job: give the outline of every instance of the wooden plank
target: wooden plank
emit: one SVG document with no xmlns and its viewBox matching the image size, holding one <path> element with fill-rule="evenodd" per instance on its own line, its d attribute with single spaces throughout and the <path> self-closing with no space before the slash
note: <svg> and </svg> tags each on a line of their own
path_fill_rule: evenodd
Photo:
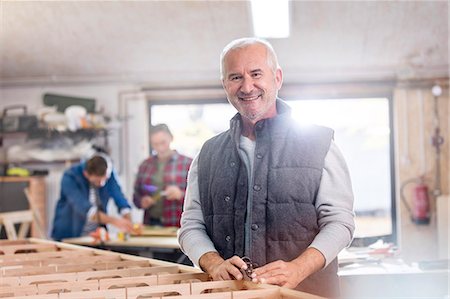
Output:
<svg viewBox="0 0 450 299">
<path fill-rule="evenodd" d="M 39 295 L 25 296 L 21 296 L 7 297 L 1 299 L 59 299 L 58 294 L 47 294 L 45 295 Z"/>
<path fill-rule="evenodd" d="M 38 266 L 22 268 L 12 268 L 12 269 L 7 267 L 1 272 L 3 277 L 20 276 L 39 275 L 56 273 L 56 265 L 53 265 L 49 266 L 43 266 L 45 267 Z"/>
<path fill-rule="evenodd" d="M 59 295 L 59 299 L 113 299 L 111 298 L 118 299 L 127 299 L 126 293 L 126 289 L 112 289 L 110 290 L 104 290 L 90 291 L 82 292 L 60 293 Z"/>
<path fill-rule="evenodd" d="M 92 281 L 87 281 L 69 282 L 47 283 L 42 283 L 37 285 L 38 294 L 60 293 L 65 292 L 73 292 L 90 291 L 99 290 L 99 285 L 98 281 L 94 280 Z"/>
<path fill-rule="evenodd" d="M 136 232 L 132 232 L 131 235 L 134 236 L 144 236 L 142 237 L 151 236 L 159 236 L 163 237 L 166 236 L 173 237 L 177 237 L 177 235 L 178 227 L 166 227 L 154 226 L 150 226 L 144 225 L 140 233 Z"/>
<path fill-rule="evenodd" d="M 18 277 L 0 277 L 0 287 L 5 287 L 9 286 L 13 287 L 21 285 L 20 284 L 20 278 Z"/>
<path fill-rule="evenodd" d="M 0 249 L 0 254 L 9 255 L 17 254 L 32 253 L 48 251 L 56 251 L 57 249 L 58 248 L 54 245 L 50 244 L 21 244 L 17 245 L 13 245 L 1 246 Z"/>
<path fill-rule="evenodd" d="M 0 269 L 7 267 L 19 265 L 24 266 L 20 268 L 32 267 L 31 266 L 37 267 L 39 266 L 58 265 L 65 264 L 63 265 L 78 264 L 80 259 L 74 258 L 75 257 L 80 257 L 80 255 L 74 255 L 76 256 L 68 258 L 64 257 L 65 258 L 44 258 L 32 260 L 26 260 L 22 261 L 18 260 L 8 261 L 0 263 Z M 108 261 L 121 261 L 120 256 L 91 256 L 87 255 L 85 256 L 81 256 L 83 261 L 87 263 L 100 263 Z"/>
<path fill-rule="evenodd" d="M 215 293 L 201 294 L 182 296 L 171 296 L 163 297 L 163 299 L 232 299 L 232 292 L 221 292 L 219 293 Z"/>
<path fill-rule="evenodd" d="M 218 291 L 222 292 L 237 291 L 245 289 L 253 289 L 257 288 L 257 285 L 241 280 L 240 281 L 236 280 L 229 281 L 213 281 L 198 283 L 191 283 L 192 289 L 192 294 L 198 294 L 214 292 L 218 292 Z"/>
<path fill-rule="evenodd" d="M 149 265 L 149 261 L 117 261 L 107 262 L 97 261 L 97 262 L 82 264 L 70 264 L 68 265 L 52 264 L 40 266 L 33 266 L 17 269 L 11 269 L 7 268 L 3 269 L 3 276 L 18 276 L 37 275 L 41 274 L 62 273 L 105 270 L 122 269 L 141 267 L 145 267 Z"/>
<path fill-rule="evenodd" d="M 37 285 L 46 283 L 63 282 L 68 282 L 77 281 L 77 273 L 57 273 L 55 274 L 38 275 L 24 276 L 20 277 L 20 285 L 24 285 L 37 284 Z"/>
<path fill-rule="evenodd" d="M 122 269 L 118 270 L 114 270 L 94 271 L 89 271 L 76 273 L 78 282 L 79 281 L 88 280 L 97 280 L 111 278 L 115 278 L 128 277 L 132 276 L 130 270 L 131 269 Z"/>
<path fill-rule="evenodd" d="M 155 275 L 162 272 L 167 273 L 178 273 L 179 269 L 175 266 L 170 267 L 156 267 L 136 268 L 126 269 L 110 270 L 96 271 L 78 272 L 77 274 L 78 280 L 87 280 L 98 279 L 96 280 L 111 278 L 115 278 L 135 276 L 146 276 Z"/>
<path fill-rule="evenodd" d="M 157 297 L 182 295 L 182 296 L 191 294 L 190 289 L 190 284 L 177 284 L 175 285 L 162 285 L 146 287 L 127 288 L 127 299 L 138 299 L 152 297 Z"/>
<path fill-rule="evenodd" d="M 107 279 L 103 279 L 99 280 L 99 289 L 125 288 L 135 287 L 150 286 L 158 285 L 158 277 L 155 275 L 151 276 L 136 276 L 119 278 Z"/>
<path fill-rule="evenodd" d="M 280 299 L 281 295 L 279 290 L 278 288 L 276 289 L 258 289 L 239 291 L 233 291 L 232 294 L 232 298 L 235 299 Z"/>
<path fill-rule="evenodd" d="M 129 269 L 132 276 L 146 276 L 150 275 L 169 274 L 173 274 L 180 273 L 180 271 L 179 266 L 172 265 L 174 266 L 161 266 L 157 267 L 139 268 L 135 268 Z"/>
<path fill-rule="evenodd" d="M 38 294 L 38 290 L 36 286 L 30 285 L 31 286 L 11 287 L 0 287 L 0 298 L 6 297 L 23 296 L 27 296 L 34 295 Z"/>
<path fill-rule="evenodd" d="M 326 299 L 322 297 L 304 292 L 294 290 L 285 288 L 279 288 L 281 296 L 282 299 Z M 269 285 L 264 285 L 267 286 Z M 274 286 L 269 286 L 272 287 Z"/>
<path fill-rule="evenodd" d="M 201 282 L 210 281 L 212 280 L 210 276 L 208 274 L 204 273 L 181 273 L 179 274 L 158 274 L 158 283 L 159 285 L 166 284 L 178 284 L 182 283 Z"/>
<path fill-rule="evenodd" d="M 74 265 L 56 265 L 56 272 L 64 273 L 71 272 L 97 271 L 105 270 L 124 269 L 143 267 L 147 267 L 150 265 L 148 261 L 114 261 L 110 262 L 99 262 Z"/>
<path fill-rule="evenodd" d="M 4 262 L 13 261 L 21 261 L 38 260 L 42 260 L 62 258 L 71 258 L 75 259 L 78 257 L 94 255 L 94 250 L 79 251 L 75 251 L 63 250 L 61 251 L 53 251 L 22 254 L 4 255 L 0 255 L 0 264 Z"/>
</svg>

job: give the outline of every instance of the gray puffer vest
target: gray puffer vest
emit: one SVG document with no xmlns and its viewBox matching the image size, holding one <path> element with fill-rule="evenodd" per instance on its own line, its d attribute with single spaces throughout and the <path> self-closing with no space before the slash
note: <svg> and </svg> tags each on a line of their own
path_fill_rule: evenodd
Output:
<svg viewBox="0 0 450 299">
<path fill-rule="evenodd" d="M 239 113 L 231 121 L 229 130 L 207 141 L 202 148 L 198 162 L 198 179 L 201 202 L 207 233 L 221 256 L 226 259 L 235 255 L 243 257 L 244 252 L 245 236 L 244 231 L 247 208 L 248 183 L 253 190 L 252 219 L 250 239 L 250 257 L 252 261 L 261 266 L 276 260 L 290 261 L 299 256 L 311 243 L 319 231 L 315 206 L 315 201 L 319 187 L 325 158 L 334 132 L 328 128 L 313 126 L 303 130 L 290 118 L 290 109 L 282 100 L 277 100 L 277 109 L 278 113 L 276 117 L 259 121 L 255 126 L 256 142 L 254 165 L 254 182 L 248 182 L 246 166 L 242 161 L 238 150 L 241 131 L 241 122 Z M 337 296 L 339 292 L 337 277 L 337 263 L 335 259 L 330 265 L 307 278 L 296 289 L 324 296 Z"/>
</svg>

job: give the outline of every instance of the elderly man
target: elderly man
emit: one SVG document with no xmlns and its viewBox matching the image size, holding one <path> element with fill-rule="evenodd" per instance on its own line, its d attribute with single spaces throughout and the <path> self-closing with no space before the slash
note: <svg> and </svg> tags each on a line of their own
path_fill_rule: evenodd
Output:
<svg viewBox="0 0 450 299">
<path fill-rule="evenodd" d="M 243 279 L 248 265 L 241 257 L 248 257 L 256 268 L 249 276 L 253 281 L 279 285 L 325 296 L 339 296 L 336 255 L 352 240 L 354 229 L 353 197 L 349 175 L 344 159 L 333 141 L 333 131 L 328 128 L 316 126 L 306 129 L 299 127 L 291 118 L 289 105 L 276 97 L 282 85 L 283 74 L 272 46 L 267 41 L 254 38 L 245 38 L 233 41 L 225 47 L 221 56 L 222 83 L 229 102 L 239 111 L 230 121 L 230 129 L 212 138 L 206 142 L 192 164 L 188 179 L 188 186 L 179 235 L 180 246 L 193 262 L 217 280 L 228 279 Z"/>
</svg>

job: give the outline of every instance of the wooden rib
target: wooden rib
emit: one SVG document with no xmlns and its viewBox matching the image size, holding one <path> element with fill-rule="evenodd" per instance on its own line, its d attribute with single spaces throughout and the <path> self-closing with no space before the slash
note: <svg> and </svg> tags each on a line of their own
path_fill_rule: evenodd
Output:
<svg viewBox="0 0 450 299">
<path fill-rule="evenodd" d="M 182 295 L 182 296 L 186 295 L 190 295 L 190 284 L 179 284 L 175 285 L 162 285 L 146 287 L 127 288 L 127 299 L 138 299 L 158 296 L 163 297 L 163 296 Z"/>
<path fill-rule="evenodd" d="M 45 295 L 41 295 L 23 296 L 18 296 L 2 298 L 3 299 L 59 299 L 58 294 L 49 294 Z"/>
<path fill-rule="evenodd" d="M 0 277 L 0 287 L 5 286 L 9 286 L 14 287 L 20 285 L 20 281 L 19 277 Z"/>
<path fill-rule="evenodd" d="M 211 278 L 208 274 L 204 273 L 182 273 L 178 274 L 158 274 L 158 284 L 178 284 L 183 283 L 200 282 L 204 282 L 209 281 L 212 279 Z"/>
<path fill-rule="evenodd" d="M 150 267 L 136 268 L 113 270 L 96 271 L 78 272 L 77 274 L 78 280 L 90 280 L 95 279 L 99 280 L 101 279 L 116 278 L 136 276 L 144 276 L 155 275 L 162 272 L 165 273 L 178 273 L 178 266 L 171 266 L 169 267 L 163 266 L 161 267 Z"/>
<path fill-rule="evenodd" d="M 20 284 L 22 285 L 39 284 L 47 283 L 62 282 L 66 282 L 77 281 L 77 273 L 55 273 L 57 274 L 36 275 L 28 276 L 24 276 L 20 277 Z"/>
<path fill-rule="evenodd" d="M 4 277 L 19 276 L 39 275 L 56 273 L 56 267 L 54 264 L 53 266 L 49 266 L 39 267 L 41 266 L 22 268 L 12 268 L 14 269 L 7 268 L 3 269 L 2 274 Z"/>
<path fill-rule="evenodd" d="M 17 245 L 11 245 L 1 246 L 0 249 L 0 254 L 8 255 L 17 254 L 30 253 L 37 252 L 52 251 L 56 251 L 57 249 L 56 245 L 50 244 L 21 244 Z"/>
<path fill-rule="evenodd" d="M 278 288 L 276 289 L 257 289 L 241 291 L 233 291 L 232 294 L 232 298 L 235 299 L 280 299 L 281 297 L 280 293 Z"/>
<path fill-rule="evenodd" d="M 99 289 L 124 288 L 137 287 L 158 285 L 158 279 L 156 275 L 152 276 L 138 276 L 118 278 L 108 279 L 103 279 L 99 280 Z"/>
<path fill-rule="evenodd" d="M 114 289 L 110 290 L 102 290 L 92 291 L 80 292 L 64 293 L 60 293 L 59 295 L 59 299 L 113 299 L 111 298 L 118 299 L 127 299 L 126 293 L 126 289 Z"/>
<path fill-rule="evenodd" d="M 55 293 L 70 292 L 93 291 L 99 289 L 99 285 L 98 281 L 82 281 L 80 282 L 68 282 L 50 283 L 38 284 L 37 286 L 38 294 L 46 294 Z"/>
<path fill-rule="evenodd" d="M 19 265 L 24 266 L 20 268 L 43 266 L 67 264 L 74 264 L 78 263 L 79 265 L 79 261 L 76 257 L 80 257 L 75 255 L 74 257 L 54 258 L 46 258 L 20 261 L 16 260 L 0 263 L 0 269 L 13 266 Z M 111 261 L 121 261 L 122 259 L 118 256 L 95 256 L 83 256 L 83 262 L 91 263 Z"/>
<path fill-rule="evenodd" d="M 125 269 L 132 268 L 149 267 L 150 265 L 148 261 L 113 261 L 111 262 L 104 262 L 86 263 L 75 265 L 58 265 L 56 269 L 57 272 L 63 272 L 61 273 L 70 272 L 96 271 L 104 270 Z"/>
<path fill-rule="evenodd" d="M 29 286 L 13 287 L 9 286 L 11 287 L 0 287 L 0 298 L 6 297 L 23 296 L 35 295 L 38 294 L 38 290 L 36 286 Z"/>
<path fill-rule="evenodd" d="M 94 271 L 80 272 L 76 273 L 77 279 L 78 281 L 91 280 L 98 280 L 102 279 L 113 278 L 130 277 L 130 269 L 122 269 L 118 270 L 112 270 L 98 271 Z"/>
<path fill-rule="evenodd" d="M 130 271 L 131 276 L 144 276 L 162 274 L 175 274 L 180 272 L 179 267 L 177 266 L 153 266 L 155 267 L 139 268 L 135 268 L 129 269 Z"/>
<path fill-rule="evenodd" d="M 94 251 L 89 250 L 77 251 L 71 251 L 65 250 L 63 251 L 53 251 L 33 253 L 26 254 L 4 255 L 0 255 L 0 264 L 5 262 L 18 261 L 44 260 L 47 259 L 70 258 L 74 258 L 84 256 L 94 256 Z"/>
<path fill-rule="evenodd" d="M 90 271 L 112 270 L 115 269 L 124 269 L 136 267 L 145 267 L 149 265 L 148 261 L 115 261 L 109 262 L 95 261 L 97 262 L 83 264 L 61 265 L 32 266 L 23 268 L 15 269 L 9 269 L 7 268 L 3 270 L 3 276 L 23 276 L 44 274 L 77 272 Z"/>
<path fill-rule="evenodd" d="M 232 281 L 214 281 L 199 283 L 193 283 L 191 284 L 192 290 L 192 294 L 197 294 L 213 292 L 228 291 L 236 291 L 246 289 L 248 288 L 246 282 L 241 280 L 241 281 L 234 280 Z"/>
<path fill-rule="evenodd" d="M 199 294 L 195 295 L 179 296 L 171 296 L 163 297 L 163 299 L 232 299 L 232 292 L 220 292 L 222 293 L 217 293 Z"/>
</svg>

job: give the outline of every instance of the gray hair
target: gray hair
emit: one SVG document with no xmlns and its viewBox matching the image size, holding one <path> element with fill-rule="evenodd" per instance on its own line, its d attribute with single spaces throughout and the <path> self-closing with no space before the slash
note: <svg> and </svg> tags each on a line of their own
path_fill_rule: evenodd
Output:
<svg viewBox="0 0 450 299">
<path fill-rule="evenodd" d="M 258 44 L 262 45 L 266 48 L 267 54 L 267 63 L 272 70 L 274 74 L 278 68 L 280 68 L 276 54 L 271 44 L 267 41 L 263 39 L 255 37 L 245 37 L 247 38 L 242 38 L 234 40 L 225 46 L 221 54 L 220 59 L 220 67 L 221 79 L 224 80 L 224 60 L 227 54 L 232 50 L 245 48 L 251 45 Z"/>
</svg>

